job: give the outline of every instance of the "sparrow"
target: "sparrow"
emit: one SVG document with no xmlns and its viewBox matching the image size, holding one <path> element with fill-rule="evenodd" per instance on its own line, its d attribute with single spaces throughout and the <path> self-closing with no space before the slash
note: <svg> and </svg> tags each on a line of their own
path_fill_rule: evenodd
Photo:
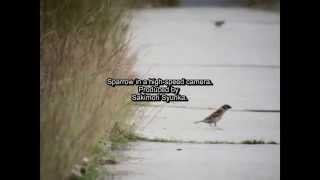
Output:
<svg viewBox="0 0 320 180">
<path fill-rule="evenodd" d="M 222 106 L 218 109 L 203 120 L 194 122 L 194 124 L 201 123 L 199 122 L 208 123 L 211 127 L 212 125 L 213 122 L 215 127 L 216 127 L 216 123 L 220 120 L 221 120 L 222 117 L 224 113 L 228 110 L 232 108 L 230 105 L 225 104 L 225 105 Z"/>
<path fill-rule="evenodd" d="M 217 20 L 219 21 L 215 21 L 214 23 L 216 27 L 218 27 L 222 26 L 225 22 L 224 20 Z"/>
</svg>

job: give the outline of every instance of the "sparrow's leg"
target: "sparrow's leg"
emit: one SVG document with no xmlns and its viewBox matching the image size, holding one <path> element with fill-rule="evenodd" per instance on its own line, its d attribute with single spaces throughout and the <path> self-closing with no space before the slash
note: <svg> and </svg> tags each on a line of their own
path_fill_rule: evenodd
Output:
<svg viewBox="0 0 320 180">
<path fill-rule="evenodd" d="M 216 127 L 216 122 L 214 122 L 214 126 Z"/>
</svg>

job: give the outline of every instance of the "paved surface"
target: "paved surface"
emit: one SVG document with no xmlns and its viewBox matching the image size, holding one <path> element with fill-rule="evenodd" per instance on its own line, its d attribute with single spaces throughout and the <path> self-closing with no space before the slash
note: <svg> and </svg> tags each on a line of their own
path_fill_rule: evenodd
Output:
<svg viewBox="0 0 320 180">
<path fill-rule="evenodd" d="M 255 139 L 280 142 L 280 19 L 279 14 L 238 8 L 173 8 L 171 9 L 156 9 L 144 10 L 135 12 L 132 27 L 134 37 L 132 46 L 134 51 L 138 50 L 138 62 L 135 68 L 141 78 L 157 77 L 166 78 L 209 78 L 216 84 L 212 87 L 182 87 L 181 94 L 187 95 L 190 101 L 182 103 L 150 103 L 161 107 L 144 107 L 144 116 L 136 116 L 137 120 L 142 120 L 138 132 L 147 138 L 166 138 L 178 140 L 209 141 L 240 141 L 250 139 Z M 140 142 L 134 145 L 128 151 L 122 152 L 130 158 L 113 167 L 113 179 L 148 180 L 186 179 L 193 180 L 217 179 L 222 180 L 275 180 L 280 179 L 279 162 L 280 145 L 249 145 L 193 144 L 157 143 Z M 218 124 L 220 129 L 211 128 L 204 124 L 192 124 L 204 118 L 222 104 L 230 104 L 234 110 L 226 113 L 225 117 Z M 226 24 L 219 28 L 213 26 L 213 20 L 226 20 Z M 276 110 L 272 113 L 240 111 L 245 109 L 264 110 Z M 182 147 L 182 151 L 175 150 Z"/>
<path fill-rule="evenodd" d="M 187 144 L 159 143 L 144 142 L 140 143 L 134 143 L 128 152 L 130 156 L 129 160 L 123 162 L 118 165 L 110 167 L 114 174 L 104 178 L 106 179 L 123 180 L 168 180 L 172 179 L 179 180 L 207 180 L 211 179 L 228 180 L 275 180 L 279 179 L 280 169 L 280 157 L 279 150 L 280 146 L 276 145 L 239 145 L 205 144 Z M 177 151 L 178 148 L 183 150 Z"/>
<path fill-rule="evenodd" d="M 194 124 L 193 122 L 201 119 L 211 112 L 208 110 L 195 110 L 183 108 L 145 108 L 145 111 L 150 112 L 147 118 L 150 121 L 144 121 L 139 131 L 143 136 L 151 138 L 162 138 L 189 141 L 189 140 L 196 141 L 230 141 L 239 142 L 244 140 L 253 139 L 280 142 L 280 130 L 279 125 L 280 113 L 272 113 L 232 112 L 226 113 L 223 119 L 218 124 L 218 128 L 211 127 L 207 124 L 202 123 Z"/>
<path fill-rule="evenodd" d="M 166 103 L 152 103 L 165 106 L 161 111 L 147 108 L 140 132 L 144 136 L 150 137 L 201 140 L 232 140 L 237 141 L 255 138 L 280 142 L 280 113 L 258 113 L 230 111 L 218 125 L 224 130 L 218 131 L 210 130 L 202 125 L 193 125 L 193 121 L 201 120 L 213 111 L 205 108 L 216 108 L 224 104 L 229 104 L 235 109 L 275 110 L 280 111 L 280 35 L 279 14 L 238 8 L 180 8 L 176 9 L 158 9 L 138 11 L 132 23 L 134 36 L 133 44 L 134 50 L 139 50 L 139 61 L 136 66 L 136 70 L 142 78 L 154 77 L 169 78 L 210 78 L 216 85 L 205 87 L 182 87 L 181 93 L 188 96 L 190 102 Z M 216 19 L 222 19 L 226 21 L 225 25 L 219 28 L 215 27 L 212 22 Z M 166 108 L 170 106 L 185 106 L 185 109 L 177 108 Z"/>
</svg>

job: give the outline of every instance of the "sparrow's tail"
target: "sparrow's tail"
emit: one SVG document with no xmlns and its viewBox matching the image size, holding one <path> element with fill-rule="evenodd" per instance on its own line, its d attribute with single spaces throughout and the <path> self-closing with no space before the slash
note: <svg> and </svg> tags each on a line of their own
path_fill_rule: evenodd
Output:
<svg viewBox="0 0 320 180">
<path fill-rule="evenodd" d="M 194 124 L 199 124 L 197 123 L 204 122 L 202 120 L 200 121 L 195 121 Z"/>
</svg>

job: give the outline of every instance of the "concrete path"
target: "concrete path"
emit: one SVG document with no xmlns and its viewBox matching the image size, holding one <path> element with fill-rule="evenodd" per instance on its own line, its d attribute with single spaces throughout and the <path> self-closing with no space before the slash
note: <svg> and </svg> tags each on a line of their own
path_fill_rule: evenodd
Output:
<svg viewBox="0 0 320 180">
<path fill-rule="evenodd" d="M 141 122 L 138 133 L 148 138 L 163 138 L 179 140 L 206 141 L 229 141 L 238 142 L 250 139 L 280 142 L 280 14 L 239 8 L 177 8 L 165 9 L 161 8 L 139 11 L 135 12 L 132 25 L 132 30 L 134 37 L 132 46 L 134 51 L 138 51 L 138 62 L 135 68 L 141 78 L 157 77 L 164 78 L 200 78 L 211 79 L 216 85 L 208 87 L 182 87 L 181 94 L 187 95 L 190 101 L 182 103 L 150 103 L 151 106 L 143 107 L 144 114 L 135 118 Z M 231 180 L 275 180 L 280 179 L 279 163 L 280 145 L 233 145 L 211 144 L 185 144 L 140 142 L 134 143 L 130 150 L 124 152 L 129 158 L 113 168 L 113 179 L 166 180 L 172 179 L 203 180 L 208 179 Z M 211 128 L 204 124 L 193 124 L 194 121 L 202 120 L 216 108 L 224 104 L 230 104 L 233 108 L 218 124 L 219 128 Z M 225 20 L 226 24 L 218 28 L 212 23 L 216 20 Z M 251 112 L 246 109 L 256 110 L 261 112 Z M 177 152 L 176 148 L 183 148 Z M 272 110 L 267 113 L 263 110 Z"/>
<path fill-rule="evenodd" d="M 112 174 L 105 178 L 105 180 L 111 179 L 118 180 L 169 180 L 173 179 L 178 180 L 208 180 L 212 179 L 227 180 L 274 180 L 279 179 L 280 169 L 280 162 L 279 146 L 271 145 L 233 145 L 211 144 L 186 144 L 164 143 L 140 142 L 142 143 L 133 143 L 129 151 L 125 152 L 130 156 L 129 160 L 116 166 L 111 167 Z M 179 151 L 176 149 L 182 149 Z"/>
<path fill-rule="evenodd" d="M 215 85 L 204 87 L 181 87 L 181 93 L 188 96 L 190 102 L 164 103 L 150 103 L 159 106 L 164 106 L 161 110 L 150 107 L 145 109 L 144 120 L 139 132 L 146 137 L 171 138 L 182 140 L 231 140 L 238 141 L 255 138 L 280 142 L 280 37 L 279 14 L 238 8 L 174 8 L 170 9 L 143 10 L 137 12 L 132 25 L 134 36 L 133 44 L 134 50 L 140 50 L 136 70 L 142 78 L 154 77 L 169 78 L 198 78 L 211 79 Z M 201 120 L 211 113 L 214 109 L 224 104 L 230 104 L 234 111 L 228 112 L 223 120 L 218 124 L 222 131 L 214 131 L 203 125 L 192 124 L 193 121 Z M 264 110 L 276 110 L 276 113 L 256 113 L 235 111 L 243 109 Z M 226 22 L 224 26 L 217 28 L 211 22 L 216 19 L 222 19 Z M 173 108 L 176 106 L 183 106 L 187 108 Z"/>
</svg>

